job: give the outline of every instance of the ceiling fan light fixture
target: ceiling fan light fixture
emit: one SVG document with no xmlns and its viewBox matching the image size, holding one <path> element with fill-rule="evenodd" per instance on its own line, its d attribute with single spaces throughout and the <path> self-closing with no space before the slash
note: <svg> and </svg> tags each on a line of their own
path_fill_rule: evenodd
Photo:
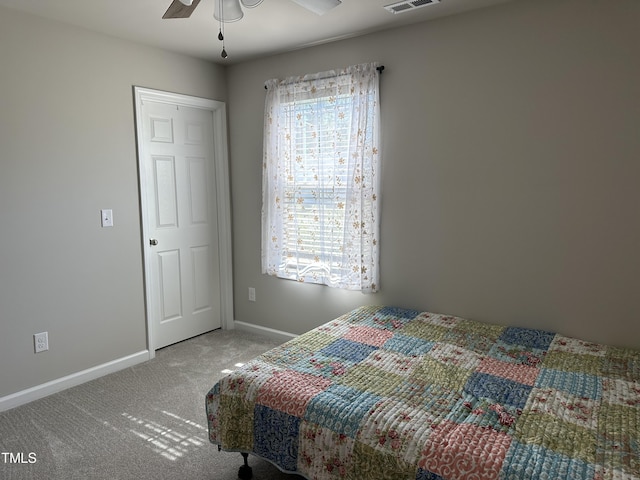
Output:
<svg viewBox="0 0 640 480">
<path fill-rule="evenodd" d="M 193 0 L 179 0 L 180 2 L 181 3 L 186 6 L 191 6 L 193 2 Z"/>
<path fill-rule="evenodd" d="M 332 9 L 338 6 L 342 3 L 341 0 L 291 0 L 294 2 L 305 8 L 318 15 L 323 15 Z"/>
<path fill-rule="evenodd" d="M 214 9 L 214 18 L 219 21 L 226 23 L 235 22 L 243 18 L 243 13 L 240 4 L 240 0 L 215 0 Z"/>
<path fill-rule="evenodd" d="M 264 1 L 262 0 L 240 0 L 243 6 L 247 8 L 252 8 L 256 7 L 262 3 Z"/>
</svg>

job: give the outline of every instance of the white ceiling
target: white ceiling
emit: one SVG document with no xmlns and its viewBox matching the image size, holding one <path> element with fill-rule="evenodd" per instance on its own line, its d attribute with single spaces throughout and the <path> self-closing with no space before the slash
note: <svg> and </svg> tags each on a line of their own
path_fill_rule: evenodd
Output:
<svg viewBox="0 0 640 480">
<path fill-rule="evenodd" d="M 80 26 L 91 30 L 220 63 L 234 63 L 252 58 L 278 53 L 454 14 L 505 2 L 512 0 L 447 0 L 405 13 L 393 14 L 382 8 L 398 0 L 343 0 L 342 4 L 322 16 L 314 14 L 290 0 L 265 0 L 258 7 L 244 10 L 244 18 L 237 22 L 225 24 L 225 44 L 229 56 L 225 61 L 220 57 L 221 43 L 217 38 L 219 26 L 213 16 L 214 0 L 202 0 L 189 19 L 161 19 L 172 0 L 1 0 L 0 5 L 44 17 Z"/>
</svg>

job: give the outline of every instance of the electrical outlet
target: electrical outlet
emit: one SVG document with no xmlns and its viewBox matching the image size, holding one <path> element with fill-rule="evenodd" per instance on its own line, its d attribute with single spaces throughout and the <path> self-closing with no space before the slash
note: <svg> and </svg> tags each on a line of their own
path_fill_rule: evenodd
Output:
<svg viewBox="0 0 640 480">
<path fill-rule="evenodd" d="M 48 339 L 48 332 L 44 332 L 40 333 L 34 334 L 34 352 L 38 353 L 49 350 Z"/>
<path fill-rule="evenodd" d="M 256 292 L 254 287 L 249 287 L 248 291 L 248 295 L 249 301 L 255 302 L 256 300 Z"/>
</svg>

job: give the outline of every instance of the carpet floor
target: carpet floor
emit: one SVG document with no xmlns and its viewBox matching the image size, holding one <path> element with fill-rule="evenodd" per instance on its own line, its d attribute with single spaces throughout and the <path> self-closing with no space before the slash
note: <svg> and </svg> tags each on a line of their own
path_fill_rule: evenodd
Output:
<svg viewBox="0 0 640 480">
<path fill-rule="evenodd" d="M 157 351 L 154 359 L 49 396 L 0 414 L 0 479 L 22 480 L 27 479 L 130 479 L 235 480 L 243 458 L 237 453 L 220 452 L 208 441 L 204 394 L 223 376 L 222 369 L 235 369 L 234 364 L 245 362 L 277 345 L 277 341 L 243 332 L 218 330 Z M 266 461 L 249 456 L 255 480 L 303 480 L 298 476 L 283 473 Z M 14 463 L 19 457 L 23 463 Z"/>
</svg>

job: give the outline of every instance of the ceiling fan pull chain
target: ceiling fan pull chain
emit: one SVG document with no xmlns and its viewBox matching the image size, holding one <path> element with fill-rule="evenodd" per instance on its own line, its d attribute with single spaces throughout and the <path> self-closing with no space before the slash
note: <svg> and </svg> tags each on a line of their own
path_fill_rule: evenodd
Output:
<svg viewBox="0 0 640 480">
<path fill-rule="evenodd" d="M 219 30 L 218 39 L 223 42 L 222 45 L 221 57 L 224 59 L 227 58 L 228 55 L 225 48 L 224 41 L 224 32 L 223 34 L 224 23 L 222 20 L 224 17 L 223 7 L 224 1 L 222 0 L 216 0 L 220 3 L 218 4 L 220 13 L 219 26 Z"/>
</svg>

